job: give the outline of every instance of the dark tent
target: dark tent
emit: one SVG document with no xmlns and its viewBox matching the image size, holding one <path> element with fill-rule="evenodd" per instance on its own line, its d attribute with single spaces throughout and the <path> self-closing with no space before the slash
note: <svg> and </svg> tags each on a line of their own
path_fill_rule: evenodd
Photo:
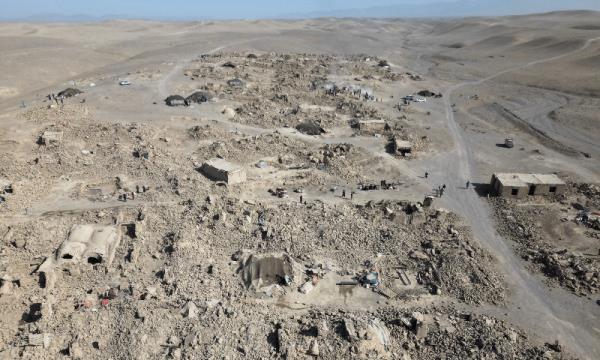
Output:
<svg viewBox="0 0 600 360">
<path fill-rule="evenodd" d="M 236 65 L 230 61 L 229 61 L 225 63 L 221 66 L 223 67 L 232 68 L 236 68 Z"/>
<path fill-rule="evenodd" d="M 422 90 L 418 92 L 418 95 L 424 97 L 436 97 L 437 95 L 437 94 L 429 90 Z"/>
<path fill-rule="evenodd" d="M 307 135 L 320 135 L 326 132 L 325 131 L 324 129 L 318 125 L 312 122 L 304 122 L 297 125 L 296 129 L 300 132 Z"/>
<path fill-rule="evenodd" d="M 259 57 L 255 54 L 251 53 L 247 55 L 247 58 L 250 59 L 256 59 Z"/>
<path fill-rule="evenodd" d="M 187 100 L 183 97 L 179 95 L 171 95 L 165 99 L 165 103 L 169 106 L 186 106 L 188 105 Z"/>
<path fill-rule="evenodd" d="M 378 64 L 379 67 L 388 67 L 390 66 L 388 61 L 386 60 L 380 60 Z"/>
<path fill-rule="evenodd" d="M 188 104 L 195 103 L 202 103 L 210 101 L 213 97 L 210 93 L 203 91 L 197 91 L 191 95 L 186 98 L 186 100 Z"/>
<path fill-rule="evenodd" d="M 245 85 L 245 83 L 240 79 L 237 78 L 229 80 L 228 79 L 227 84 L 231 87 L 244 87 Z"/>
<path fill-rule="evenodd" d="M 67 98 L 79 95 L 80 94 L 84 92 L 74 88 L 68 88 L 62 91 L 57 94 L 58 98 L 63 97 Z"/>
</svg>

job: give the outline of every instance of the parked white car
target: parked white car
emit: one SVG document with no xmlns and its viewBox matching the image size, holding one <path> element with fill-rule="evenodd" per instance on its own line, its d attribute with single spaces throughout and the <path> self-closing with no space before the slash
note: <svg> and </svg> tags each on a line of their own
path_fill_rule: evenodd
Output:
<svg viewBox="0 0 600 360">
<path fill-rule="evenodd" d="M 415 97 L 414 101 L 421 103 L 422 103 L 426 102 L 426 98 L 416 97 Z"/>
<path fill-rule="evenodd" d="M 130 84 L 132 83 L 128 80 L 121 80 L 119 83 L 119 85 L 124 86 L 132 85 Z"/>
</svg>

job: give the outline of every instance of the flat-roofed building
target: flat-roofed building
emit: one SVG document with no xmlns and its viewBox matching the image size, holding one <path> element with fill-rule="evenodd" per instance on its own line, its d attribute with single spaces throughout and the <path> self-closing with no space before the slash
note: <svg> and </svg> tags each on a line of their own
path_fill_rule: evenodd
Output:
<svg viewBox="0 0 600 360">
<path fill-rule="evenodd" d="M 528 196 L 545 195 L 562 194 L 566 189 L 566 183 L 557 176 L 553 174 L 532 174 L 510 173 L 499 173 L 492 176 L 491 182 L 492 192 L 499 196 L 518 198 L 522 198 Z"/>
<path fill-rule="evenodd" d="M 408 141 L 402 140 L 395 137 L 392 140 L 392 145 L 391 143 L 393 153 L 402 155 L 403 156 L 407 156 L 407 155 L 412 153 L 412 143 Z"/>
<path fill-rule="evenodd" d="M 201 172 L 210 179 L 217 181 L 223 181 L 229 184 L 236 184 L 246 182 L 246 171 L 240 166 L 219 158 L 214 158 L 204 162 L 201 168 Z"/>
<path fill-rule="evenodd" d="M 63 132 L 55 131 L 45 131 L 40 138 L 40 143 L 44 145 L 52 145 L 57 144 L 61 142 L 63 137 Z"/>
</svg>

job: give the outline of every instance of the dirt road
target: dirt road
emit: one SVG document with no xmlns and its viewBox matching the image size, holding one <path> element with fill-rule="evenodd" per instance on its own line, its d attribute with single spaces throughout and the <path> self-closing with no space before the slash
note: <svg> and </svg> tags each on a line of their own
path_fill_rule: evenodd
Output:
<svg viewBox="0 0 600 360">
<path fill-rule="evenodd" d="M 586 49 L 595 39 L 590 39 L 579 49 L 555 57 L 533 61 L 524 65 L 502 71 L 477 81 L 466 82 L 454 85 L 445 91 L 444 96 L 448 129 L 456 144 L 455 151 L 432 161 L 428 168 L 436 169 L 436 174 L 432 174 L 429 180 L 436 184 L 447 183 L 449 190 L 444 200 L 450 208 L 461 214 L 470 221 L 475 237 L 495 255 L 512 288 L 512 303 L 507 311 L 511 320 L 541 336 L 559 339 L 561 343 L 567 344 L 571 350 L 584 358 L 591 359 L 600 358 L 600 330 L 597 325 L 600 310 L 592 301 L 571 295 L 560 289 L 550 289 L 543 284 L 540 279 L 530 274 L 525 268 L 525 264 L 517 257 L 507 241 L 497 234 L 487 205 L 474 191 L 465 189 L 466 181 L 476 176 L 474 157 L 461 129 L 455 120 L 451 99 L 454 92 L 462 87 L 482 84 L 508 73 L 569 56 Z"/>
</svg>

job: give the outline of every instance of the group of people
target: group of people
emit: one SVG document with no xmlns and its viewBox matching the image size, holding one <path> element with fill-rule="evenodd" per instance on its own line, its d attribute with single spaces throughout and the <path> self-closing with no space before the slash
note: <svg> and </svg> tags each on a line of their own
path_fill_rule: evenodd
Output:
<svg viewBox="0 0 600 360">
<path fill-rule="evenodd" d="M 437 191 L 438 195 L 438 197 L 442 197 L 444 192 L 446 188 L 446 186 L 444 183 L 443 185 L 438 187 Z"/>
<path fill-rule="evenodd" d="M 118 199 L 120 201 L 126 202 L 129 200 L 135 200 L 135 192 L 131 191 L 132 192 L 127 192 L 119 194 Z"/>
<path fill-rule="evenodd" d="M 442 184 L 444 185 L 439 186 L 436 190 L 438 197 L 442 197 L 446 189 L 446 184 Z M 471 183 L 472 182 L 468 181 L 466 183 L 465 189 L 469 189 L 471 185 Z M 424 177 L 426 180 L 429 176 L 429 172 L 425 172 Z"/>
<path fill-rule="evenodd" d="M 58 106 L 59 102 L 59 100 L 61 104 L 64 104 L 64 96 L 57 96 L 53 93 L 47 95 L 48 100 L 55 101 Z"/>
<path fill-rule="evenodd" d="M 342 198 L 346 198 L 346 191 L 344 188 L 342 191 Z M 351 191 L 350 194 L 350 199 L 352 200 L 354 196 L 355 192 L 353 191 Z"/>
</svg>

